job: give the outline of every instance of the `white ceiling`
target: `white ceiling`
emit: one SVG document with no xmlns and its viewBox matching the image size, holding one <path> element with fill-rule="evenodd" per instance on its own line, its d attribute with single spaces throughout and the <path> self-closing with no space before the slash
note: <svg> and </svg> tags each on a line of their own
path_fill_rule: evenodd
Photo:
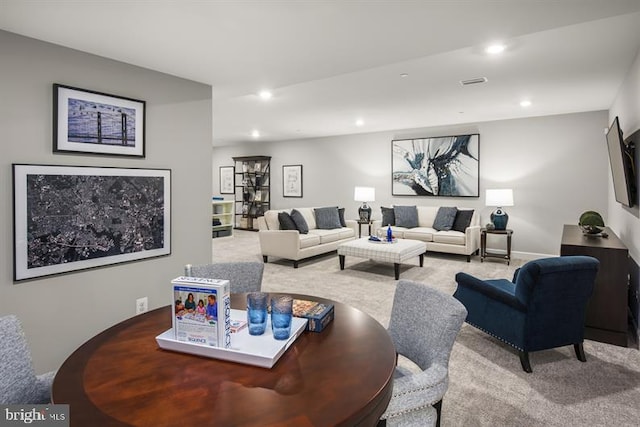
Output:
<svg viewBox="0 0 640 427">
<path fill-rule="evenodd" d="M 640 0 L 465 0 L 382 1 L 312 0 L 284 1 L 140 0 L 118 1 L 94 0 L 0 0 L 0 27 L 5 30 L 212 85 L 214 104 L 214 146 L 252 140 L 251 131 L 260 130 L 262 141 L 285 140 L 595 110 L 608 109 L 640 48 Z M 484 53 L 487 43 L 503 41 L 508 49 L 498 57 Z M 458 80 L 483 76 L 489 81 L 482 85 L 462 87 Z M 269 87 L 275 95 L 267 103 L 257 96 L 258 90 Z M 534 103 L 528 108 L 520 107 L 519 102 L 526 97 Z M 364 119 L 364 126 L 356 127 L 355 119 Z"/>
</svg>

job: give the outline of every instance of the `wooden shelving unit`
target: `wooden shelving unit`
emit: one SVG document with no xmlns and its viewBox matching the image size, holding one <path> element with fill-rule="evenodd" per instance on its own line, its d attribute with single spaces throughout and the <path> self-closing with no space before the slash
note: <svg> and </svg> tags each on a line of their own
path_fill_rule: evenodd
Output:
<svg viewBox="0 0 640 427">
<path fill-rule="evenodd" d="M 229 236 L 233 236 L 234 220 L 234 201 L 230 200 L 229 201 L 223 200 L 212 200 L 212 238 Z"/>
<path fill-rule="evenodd" d="M 235 165 L 235 228 L 245 230 L 257 231 L 256 218 L 263 215 L 266 211 L 270 209 L 270 156 L 244 156 L 242 157 L 233 157 Z"/>
</svg>

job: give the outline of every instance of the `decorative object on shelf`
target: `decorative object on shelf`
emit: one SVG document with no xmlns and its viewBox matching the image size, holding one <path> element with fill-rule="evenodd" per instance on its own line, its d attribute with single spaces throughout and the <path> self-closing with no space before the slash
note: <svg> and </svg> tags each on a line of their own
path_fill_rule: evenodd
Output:
<svg viewBox="0 0 640 427">
<path fill-rule="evenodd" d="M 171 171 L 167 169 L 148 169 L 35 165 L 13 164 L 14 201 L 14 277 L 16 281 L 118 263 L 166 255 L 171 253 L 170 241 Z"/>
<path fill-rule="evenodd" d="M 455 197 L 479 197 L 479 134 L 470 134 L 439 137 L 398 140 L 392 140 L 392 195 L 409 195 Z"/>
<path fill-rule="evenodd" d="M 603 219 L 601 215 L 597 212 L 593 211 L 587 211 L 582 213 L 579 219 L 579 223 L 578 224 L 584 234 L 589 235 L 600 235 L 604 229 L 605 224 Z"/>
<path fill-rule="evenodd" d="M 53 84 L 53 152 L 68 152 L 145 157 L 145 101 L 102 93 L 58 84 Z"/>
<path fill-rule="evenodd" d="M 513 197 L 513 193 L 512 189 L 486 189 L 486 206 L 492 206 L 496 208 L 491 215 L 491 220 L 496 230 L 505 230 L 509 219 L 508 214 L 503 209 L 504 206 L 514 206 Z"/>
<path fill-rule="evenodd" d="M 303 198 L 303 184 L 302 165 L 283 165 L 283 197 L 288 197 Z"/>
<path fill-rule="evenodd" d="M 375 201 L 375 188 L 371 187 L 355 187 L 354 192 L 354 200 L 357 201 L 362 202 L 362 204 L 358 210 L 359 216 L 359 220 L 365 222 L 370 221 L 371 217 L 371 207 L 367 205 L 367 202 L 371 202 Z"/>
<path fill-rule="evenodd" d="M 235 179 L 234 176 L 234 166 L 221 166 L 219 169 L 220 191 L 220 194 L 234 194 Z"/>
</svg>

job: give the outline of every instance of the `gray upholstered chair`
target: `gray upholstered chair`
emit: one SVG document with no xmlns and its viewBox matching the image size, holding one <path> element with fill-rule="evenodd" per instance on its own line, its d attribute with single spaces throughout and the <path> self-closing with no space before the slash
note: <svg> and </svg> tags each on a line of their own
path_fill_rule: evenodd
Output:
<svg viewBox="0 0 640 427">
<path fill-rule="evenodd" d="M 33 370 L 31 356 L 19 319 L 14 315 L 0 317 L 0 404 L 4 405 L 13 404 L 45 404 L 51 402 L 51 386 L 56 372 L 51 372 L 37 376 Z"/>
<path fill-rule="evenodd" d="M 445 294 L 424 284 L 400 279 L 396 290 L 388 329 L 397 352 L 417 365 L 422 371 L 418 373 L 412 373 L 398 365 L 396 369 L 392 398 L 382 418 L 382 423 L 386 420 L 386 426 L 416 426 L 439 425 L 443 397 L 448 387 L 448 367 L 451 351 L 455 340 L 467 315 L 467 311 L 462 304 L 450 295 Z"/>
<path fill-rule="evenodd" d="M 217 263 L 197 266 L 193 266 L 188 263 L 185 267 L 185 276 L 219 279 L 226 279 L 230 281 L 230 293 L 239 293 L 260 291 L 261 288 L 264 266 L 263 262 L 226 262 L 224 263 Z"/>
</svg>

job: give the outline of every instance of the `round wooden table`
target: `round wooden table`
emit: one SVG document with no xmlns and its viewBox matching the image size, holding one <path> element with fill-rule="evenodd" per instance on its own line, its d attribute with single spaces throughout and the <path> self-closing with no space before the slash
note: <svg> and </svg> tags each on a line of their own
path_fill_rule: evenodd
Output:
<svg viewBox="0 0 640 427">
<path fill-rule="evenodd" d="M 321 333 L 305 332 L 297 339 L 274 366 L 270 369 L 162 350 L 157 345 L 155 337 L 171 327 L 171 311 L 169 305 L 124 321 L 108 329 L 86 342 L 67 359 L 58 371 L 53 384 L 52 397 L 54 403 L 70 404 L 70 422 L 72 426 L 175 426 L 184 425 L 207 426 L 297 426 L 375 425 L 386 408 L 391 397 L 396 357 L 394 347 L 386 330 L 370 316 L 352 307 L 336 302 L 304 295 L 292 295 L 298 299 L 309 299 L 335 304 L 335 319 Z M 232 308 L 246 309 L 246 294 L 232 294 Z"/>
</svg>

